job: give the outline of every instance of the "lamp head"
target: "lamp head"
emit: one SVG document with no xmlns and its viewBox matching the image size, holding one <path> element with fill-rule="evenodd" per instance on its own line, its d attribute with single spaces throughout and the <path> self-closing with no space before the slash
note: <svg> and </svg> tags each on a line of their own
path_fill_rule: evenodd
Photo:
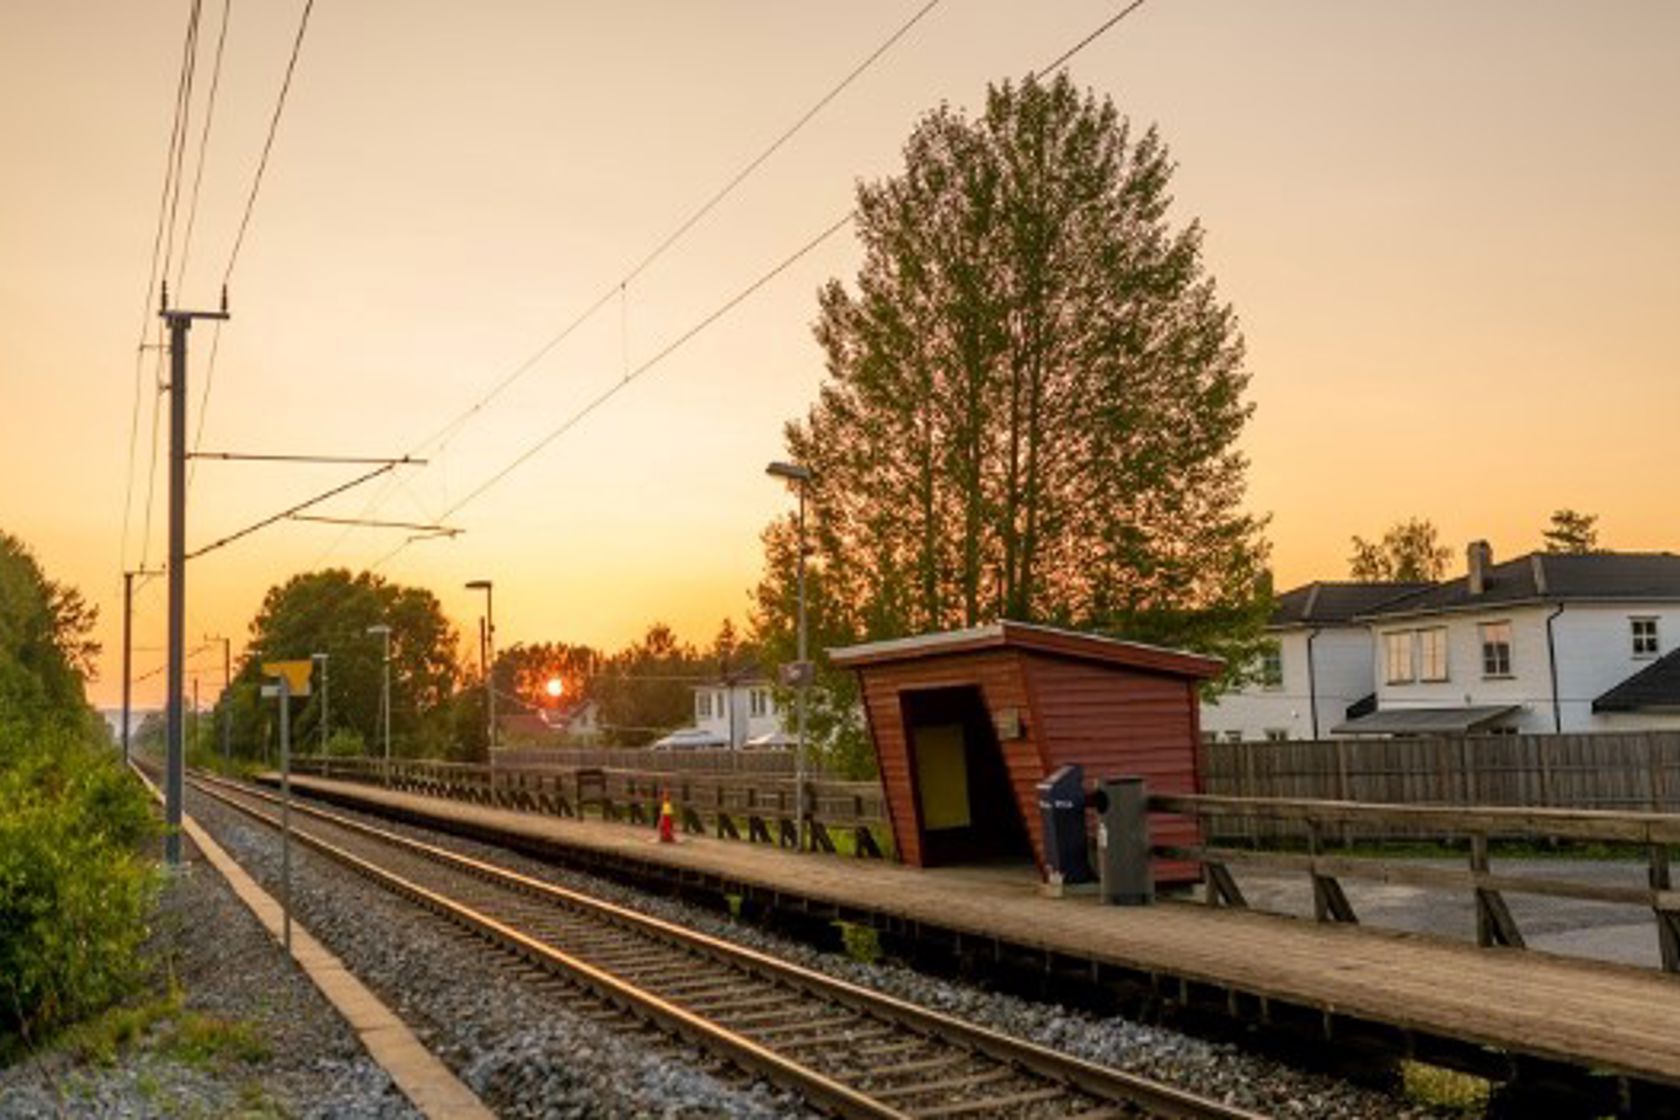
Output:
<svg viewBox="0 0 1680 1120">
<path fill-rule="evenodd" d="M 773 461 L 766 468 L 767 475 L 784 479 L 790 483 L 804 484 L 812 481 L 813 475 L 810 469 L 799 464 L 783 461 Z"/>
<path fill-rule="evenodd" d="M 485 579 L 479 579 L 470 581 L 465 584 L 466 589 L 483 590 L 489 590 L 492 586 L 492 581 Z"/>
</svg>

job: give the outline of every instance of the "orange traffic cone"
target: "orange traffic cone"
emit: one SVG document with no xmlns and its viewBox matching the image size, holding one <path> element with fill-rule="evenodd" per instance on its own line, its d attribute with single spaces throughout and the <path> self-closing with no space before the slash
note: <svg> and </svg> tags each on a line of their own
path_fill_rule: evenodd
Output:
<svg viewBox="0 0 1680 1120">
<path fill-rule="evenodd" d="M 675 843 L 673 807 L 667 791 L 663 791 L 660 812 L 657 828 L 658 842 L 663 843 Z"/>
</svg>

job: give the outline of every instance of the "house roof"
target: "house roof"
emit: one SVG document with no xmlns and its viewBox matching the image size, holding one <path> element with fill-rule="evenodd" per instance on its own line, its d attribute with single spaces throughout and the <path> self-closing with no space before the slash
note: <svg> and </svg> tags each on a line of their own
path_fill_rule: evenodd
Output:
<svg viewBox="0 0 1680 1120">
<path fill-rule="evenodd" d="M 1366 613 L 1398 598 L 1431 589 L 1435 584 L 1427 582 L 1387 582 L 1315 581 L 1280 594 L 1268 624 L 1273 629 L 1301 626 L 1350 623 L 1356 616 Z"/>
<path fill-rule="evenodd" d="M 1607 712 L 1668 711 L 1680 709 L 1680 650 L 1676 650 L 1647 665 L 1593 700 L 1592 712 Z"/>
<path fill-rule="evenodd" d="M 1010 647 L 1091 661 L 1203 679 L 1217 675 L 1224 666 L 1220 659 L 1106 636 L 1008 620 L 982 626 L 874 642 L 827 650 L 830 657 L 837 665 L 856 668 L 874 664 L 970 653 Z"/>
<path fill-rule="evenodd" d="M 1341 723 L 1332 728 L 1332 733 L 1353 735 L 1368 734 L 1463 734 L 1480 729 L 1518 709 L 1518 705 L 1485 705 L 1435 708 L 1394 708 L 1376 711 Z"/>
<path fill-rule="evenodd" d="M 1492 606 L 1581 601 L 1635 601 L 1680 600 L 1680 555 L 1665 553 L 1618 553 L 1554 554 L 1537 552 L 1486 568 L 1483 591 L 1477 595 L 1470 594 L 1468 576 L 1443 582 L 1416 593 L 1396 599 L 1360 614 L 1360 620 L 1481 609 Z"/>
</svg>

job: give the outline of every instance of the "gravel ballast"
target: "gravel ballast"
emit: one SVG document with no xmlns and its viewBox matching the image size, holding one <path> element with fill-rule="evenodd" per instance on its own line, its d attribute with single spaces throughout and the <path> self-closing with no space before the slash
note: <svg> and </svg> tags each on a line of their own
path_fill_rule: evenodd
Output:
<svg viewBox="0 0 1680 1120">
<path fill-rule="evenodd" d="M 107 1056 L 95 1056 L 77 1042 L 101 1026 L 97 1020 L 0 1073 L 0 1120 L 53 1116 L 166 1117 L 273 1116 L 400 1120 L 419 1116 L 379 1066 L 369 1058 L 352 1031 L 196 849 L 187 842 L 182 869 L 165 881 L 155 926 L 146 950 L 149 1004 L 155 1018 L 133 1039 L 116 1045 Z M 179 995 L 179 1006 L 160 1012 L 172 982 Z"/>
<path fill-rule="evenodd" d="M 652 1032 L 632 1029 L 625 1020 L 598 1021 L 599 1006 L 577 990 L 553 981 L 537 982 L 509 958 L 322 856 L 294 844 L 292 896 L 297 918 L 385 1001 L 500 1117 L 728 1116 L 755 1119 L 805 1114 L 799 1104 L 771 1086 L 718 1079 L 701 1067 L 715 1063 Z M 273 831 L 196 793 L 189 793 L 188 809 L 264 888 L 277 893 L 280 861 Z"/>
<path fill-rule="evenodd" d="M 1242 1050 L 1236 1046 L 1197 1038 L 1168 1028 L 1036 1002 L 922 974 L 893 962 L 866 963 L 837 954 L 821 952 L 713 911 L 533 859 L 486 844 L 327 806 L 333 811 L 362 819 L 701 931 L 732 940 L 858 984 L 903 998 L 1085 1059 L 1172 1084 L 1180 1088 L 1271 1115 L 1334 1120 L 1375 1117 L 1415 1120 L 1463 1114 L 1444 1112 L 1322 1074 L 1306 1071 Z"/>
</svg>

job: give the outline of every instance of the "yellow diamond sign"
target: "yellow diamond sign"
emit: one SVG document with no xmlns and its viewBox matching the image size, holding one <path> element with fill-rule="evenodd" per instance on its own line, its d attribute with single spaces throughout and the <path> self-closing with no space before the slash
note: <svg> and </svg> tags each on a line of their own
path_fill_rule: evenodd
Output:
<svg viewBox="0 0 1680 1120">
<path fill-rule="evenodd" d="M 310 695 L 310 687 L 313 662 L 308 659 L 297 660 L 266 662 L 262 665 L 264 676 L 282 678 L 288 682 L 290 695 L 294 697 L 306 697 Z"/>
</svg>

